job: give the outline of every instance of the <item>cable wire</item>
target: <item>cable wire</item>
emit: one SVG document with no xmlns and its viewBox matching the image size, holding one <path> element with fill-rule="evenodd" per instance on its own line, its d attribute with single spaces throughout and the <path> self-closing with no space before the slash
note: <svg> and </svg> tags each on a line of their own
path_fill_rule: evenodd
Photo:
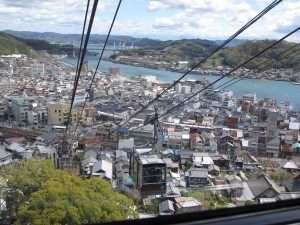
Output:
<svg viewBox="0 0 300 225">
<path fill-rule="evenodd" d="M 139 110 L 136 112 L 128 119 L 120 125 L 119 124 L 118 128 L 124 126 L 129 120 L 137 115 L 147 108 L 154 102 L 158 100 L 166 91 L 171 89 L 172 88 L 178 83 L 187 75 L 196 68 L 203 64 L 206 60 L 212 56 L 240 34 L 247 29 L 253 24 L 267 13 L 281 2 L 283 1 L 281 0 L 275 0 L 268 6 L 258 14 L 241 28 L 229 38 L 222 44 L 214 50 L 214 51 L 204 58 L 185 73 L 178 79 L 172 84 L 167 88 L 165 89 L 152 100 Z M 114 133 L 117 129 L 116 129 L 112 132 Z"/>
<path fill-rule="evenodd" d="M 236 79 L 237 78 L 232 78 L 232 79 L 226 82 L 214 89 L 215 90 L 216 90 L 225 85 L 228 84 L 228 85 L 219 90 L 220 91 L 221 91 L 237 83 L 246 78 L 248 78 L 244 75 L 248 75 L 250 73 L 256 73 L 252 71 L 251 72 L 247 72 L 243 73 L 240 75 L 238 75 L 242 77 L 237 80 Z M 300 43 L 297 44 L 285 50 L 278 55 L 279 56 L 283 55 L 283 56 L 276 60 L 277 61 L 278 61 L 290 55 L 295 53 L 300 50 L 300 48 L 297 49 L 289 53 L 290 54 L 282 55 L 285 53 L 291 50 L 300 45 Z M 264 67 L 258 69 L 262 70 L 272 64 L 274 62 L 268 63 L 274 59 L 269 59 L 258 65 L 258 67 L 262 66 L 263 64 L 270 63 L 264 66 Z M 236 80 L 236 81 L 230 84 L 227 83 L 229 83 L 233 81 L 234 80 Z M 137 127 L 139 128 L 143 127 L 141 126 L 142 127 Z"/>
<path fill-rule="evenodd" d="M 300 26 L 289 33 L 279 40 L 272 44 L 268 47 L 263 50 L 254 56 L 244 62 L 237 67 L 233 69 L 215 81 L 208 85 L 204 88 L 194 94 L 177 105 L 168 110 L 164 113 L 159 116 L 159 118 L 160 118 L 168 114 L 174 110 L 175 108 L 179 107 L 186 102 L 197 95 L 211 86 L 219 81 L 223 79 L 238 69 L 242 67 L 265 52 L 279 43 L 296 32 L 300 29 Z"/>
<path fill-rule="evenodd" d="M 122 0 L 119 0 L 119 2 L 117 8 L 116 8 L 114 16 L 108 33 L 106 37 L 106 39 L 100 55 L 96 68 L 93 75 L 92 80 L 90 84 L 88 89 L 91 90 L 96 74 L 99 66 L 102 59 L 103 54 L 110 36 L 112 29 L 114 25 L 115 20 L 117 16 L 120 6 L 122 2 Z M 79 120 L 81 119 L 84 109 L 86 105 L 87 101 L 88 98 L 86 96 L 79 118 Z M 74 131 L 72 140 L 73 140 L 79 124 L 79 121 L 76 124 L 75 131 Z M 102 78 L 101 76 L 100 80 Z"/>
<path fill-rule="evenodd" d="M 74 102 L 77 88 L 80 76 L 83 63 L 87 47 L 88 42 L 90 35 L 94 19 L 96 11 L 97 11 L 98 0 L 94 0 L 94 2 L 91 14 L 88 28 L 85 40 L 84 46 L 81 57 L 80 64 L 78 70 L 78 75 L 76 76 L 75 83 L 73 90 L 72 98 L 70 108 L 65 132 L 64 137 L 64 141 L 66 141 L 66 138 L 71 115 Z"/>
</svg>

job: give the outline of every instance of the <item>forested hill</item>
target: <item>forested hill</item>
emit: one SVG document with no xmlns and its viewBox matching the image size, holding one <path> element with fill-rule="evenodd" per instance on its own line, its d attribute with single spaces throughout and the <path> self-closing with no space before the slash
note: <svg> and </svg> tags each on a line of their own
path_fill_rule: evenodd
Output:
<svg viewBox="0 0 300 225">
<path fill-rule="evenodd" d="M 141 48 L 139 52 L 131 51 L 121 51 L 119 55 L 128 55 L 132 56 L 136 55 L 140 56 L 151 55 L 156 57 L 160 61 L 165 61 L 170 63 L 174 63 L 184 60 L 190 62 L 190 66 L 196 65 L 200 60 L 202 58 L 208 55 L 215 50 L 219 46 L 214 41 L 195 39 L 183 39 L 185 40 L 167 41 L 158 46 L 145 48 L 144 52 Z M 232 47 L 225 48 L 219 51 L 207 60 L 204 65 L 213 67 L 220 66 L 224 66 L 235 67 L 240 65 L 266 48 L 273 44 L 276 40 L 256 40 L 254 41 L 248 41 Z M 283 55 L 280 54 L 297 43 L 286 42 L 282 42 L 272 48 L 246 65 L 244 66 L 249 69 L 261 69 L 257 67 L 268 59 L 274 60 L 267 69 L 272 68 L 283 68 L 299 70 L 300 69 L 300 45 Z M 278 59 L 287 54 L 291 54 L 290 55 L 280 60 Z M 298 49 L 299 51 L 293 52 Z M 150 51 L 151 49 L 156 51 Z"/>
<path fill-rule="evenodd" d="M 69 45 L 65 45 L 61 46 L 57 44 L 51 44 L 48 42 L 44 40 L 32 39 L 27 39 L 18 37 L 1 32 L 0 33 L 0 55 L 11 54 L 25 54 L 29 56 L 37 56 L 38 54 L 37 50 L 38 51 L 46 50 L 48 53 L 53 54 L 70 54 L 72 53 L 72 49 L 64 48 L 67 47 L 73 47 Z"/>
<path fill-rule="evenodd" d="M 253 60 L 245 66 L 249 69 L 259 69 L 258 66 L 265 61 L 271 59 L 275 62 L 271 66 L 274 68 L 289 68 L 299 70 L 300 68 L 300 46 L 298 46 L 289 51 L 285 54 L 281 55 L 282 52 L 288 49 L 297 43 L 286 42 L 282 42 L 267 51 L 259 57 Z M 258 40 L 254 41 L 249 41 L 245 43 L 226 49 L 219 53 L 218 57 L 220 58 L 220 62 L 224 65 L 232 67 L 235 67 L 241 64 L 248 59 L 254 56 L 264 49 L 266 48 L 275 42 L 274 40 Z M 278 60 L 285 55 L 289 56 L 282 58 L 284 59 Z M 299 49 L 299 51 L 296 50 Z"/>
<path fill-rule="evenodd" d="M 2 32 L 0 32 L 0 55 L 15 54 L 25 54 L 29 56 L 33 55 L 34 53 L 34 51 L 28 46 L 23 42 L 9 35 Z"/>
</svg>

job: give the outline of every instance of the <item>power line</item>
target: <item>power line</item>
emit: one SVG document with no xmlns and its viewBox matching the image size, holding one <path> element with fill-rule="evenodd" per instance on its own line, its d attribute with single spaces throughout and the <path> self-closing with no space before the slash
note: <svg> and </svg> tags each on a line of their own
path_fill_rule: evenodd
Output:
<svg viewBox="0 0 300 225">
<path fill-rule="evenodd" d="M 233 81 L 234 80 L 236 80 L 236 81 L 226 86 L 219 90 L 223 90 L 242 80 L 246 78 L 246 77 L 244 76 L 249 74 L 249 72 L 245 72 L 245 73 L 240 74 L 241 78 L 237 80 L 235 79 L 237 78 L 232 78 L 232 79 L 222 84 L 216 88 L 215 89 L 215 90 L 218 89 L 223 86 Z M 279 56 L 284 55 L 275 61 L 278 61 L 300 50 L 300 48 L 297 49 L 285 55 L 282 54 L 284 54 L 300 45 L 300 43 L 299 43 L 290 47 L 282 52 L 277 56 Z M 273 63 L 273 59 L 269 59 L 258 65 L 258 67 L 259 67 L 265 64 L 268 64 L 263 67 L 258 69 L 262 70 L 268 66 L 272 63 Z M 145 127 L 145 125 L 144 125 L 137 127 L 129 131 L 133 131 L 139 129 L 143 127 Z M 256 73 L 254 72 L 252 71 L 252 73 Z"/>
<path fill-rule="evenodd" d="M 81 57 L 80 64 L 78 70 L 78 74 L 76 77 L 74 82 L 75 82 L 73 90 L 72 98 L 70 108 L 65 132 L 64 137 L 64 142 L 66 139 L 67 133 L 71 115 L 76 93 L 77 88 L 79 80 L 82 67 L 86 51 L 88 42 L 90 35 L 94 19 L 97 8 L 98 2 L 98 0 L 94 0 L 94 2 L 91 14 L 88 28 L 85 40 L 84 46 Z"/>
<path fill-rule="evenodd" d="M 80 46 L 78 54 L 78 58 L 76 66 L 75 79 L 76 81 L 76 77 L 78 73 L 78 70 L 80 59 L 82 55 L 82 46 L 84 37 L 85 29 L 87 18 L 88 11 L 90 2 L 90 0 L 88 0 L 87 4 L 86 9 L 85 15 L 83 28 L 81 36 Z M 75 87 L 75 81 L 74 83 L 74 89 Z"/>
<path fill-rule="evenodd" d="M 232 79 L 224 83 L 216 88 L 215 89 L 215 90 L 218 89 L 223 86 L 227 84 L 228 84 L 228 85 L 224 87 L 221 89 L 219 90 L 221 91 L 237 83 L 246 78 L 245 74 L 246 75 L 247 75 L 251 72 L 246 72 L 240 75 L 242 77 L 237 80 L 236 79 L 237 78 L 232 78 Z M 287 49 L 279 54 L 279 55 L 277 56 L 284 55 L 275 61 L 278 61 L 300 50 L 300 48 L 297 49 L 289 53 L 290 54 L 283 55 L 285 53 L 300 45 L 300 43 L 297 44 Z M 273 60 L 274 59 L 269 59 L 258 65 L 258 67 L 262 66 L 263 64 L 269 63 L 269 64 L 268 64 L 263 67 L 258 69 L 262 70 L 271 64 L 272 62 L 270 64 L 269 62 Z M 227 83 L 229 83 L 233 81 L 234 80 L 236 80 L 236 81 L 230 84 Z M 256 73 L 254 72 L 252 70 L 252 74 L 253 73 Z M 137 128 L 137 129 L 142 127 L 143 126 Z"/>
<path fill-rule="evenodd" d="M 242 67 L 265 52 L 279 43 L 288 37 L 296 32 L 300 29 L 300 27 L 297 28 L 279 40 L 272 44 L 268 47 L 263 50 L 254 56 L 247 60 L 243 63 L 237 67 L 233 69 L 229 72 L 222 76 L 218 79 L 205 87 L 188 98 L 177 105 L 173 107 L 166 112 L 159 116 L 159 118 L 160 118 L 168 114 L 174 110 L 174 109 L 179 107 L 186 102 L 197 95 L 211 86 L 219 81 L 223 79 L 238 69 Z"/>
<path fill-rule="evenodd" d="M 89 86 L 89 90 L 91 90 L 96 74 L 99 66 L 102 59 L 103 54 L 107 44 L 109 38 L 117 15 L 121 4 L 122 2 L 122 0 L 119 0 L 119 2 L 117 8 L 116 8 L 114 16 L 108 33 L 106 37 L 106 39 L 103 47 L 95 70 L 93 75 L 92 80 Z M 82 116 L 84 108 L 85 108 L 86 104 L 88 98 L 86 97 L 80 114 L 79 119 L 80 120 Z M 79 123 L 79 121 L 77 121 L 76 126 L 73 137 L 74 139 L 74 136 L 77 130 Z"/>
<path fill-rule="evenodd" d="M 165 89 L 152 100 L 135 113 L 133 115 L 120 125 L 119 124 L 118 128 L 123 126 L 127 123 L 128 123 L 130 119 L 134 117 L 150 106 L 153 102 L 157 101 L 166 91 L 171 89 L 172 88 L 178 83 L 187 75 L 196 68 L 203 64 L 206 60 L 212 56 L 240 34 L 247 29 L 253 24 L 267 13 L 281 2 L 283 0 L 275 0 L 246 24 L 235 33 L 222 44 L 214 50 L 214 51 L 204 58 L 185 73 L 171 85 L 167 88 Z M 117 129 L 116 129 L 112 132 L 114 133 Z"/>
<path fill-rule="evenodd" d="M 245 76 L 238 79 L 238 80 L 222 88 L 221 90 L 225 90 L 224 89 L 229 87 L 233 85 L 246 78 Z M 279 54 L 279 56 L 283 54 L 300 45 L 300 43 L 297 44 L 291 47 L 283 52 Z M 296 52 L 300 50 L 300 48 L 298 49 L 294 50 L 296 51 L 291 52 L 288 54 L 281 57 L 276 61 L 278 61 Z M 230 82 L 236 79 L 237 78 L 234 78 L 229 81 L 225 82 L 225 83 L 218 87 L 216 88 L 218 88 L 225 85 Z M 273 60 L 271 59 L 268 60 L 264 62 L 257 66 L 260 66 Z M 259 69 L 261 70 L 265 68 L 271 64 L 271 63 L 267 65 Z M 243 75 L 248 74 L 246 73 L 242 74 L 240 75 Z"/>
</svg>

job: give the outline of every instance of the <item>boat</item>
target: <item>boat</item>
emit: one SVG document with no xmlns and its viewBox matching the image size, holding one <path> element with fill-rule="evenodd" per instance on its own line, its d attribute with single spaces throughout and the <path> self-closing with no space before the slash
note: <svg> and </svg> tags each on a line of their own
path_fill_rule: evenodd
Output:
<svg viewBox="0 0 300 225">
<path fill-rule="evenodd" d="M 300 82 L 292 82 L 292 84 L 299 85 L 300 85 Z"/>
</svg>

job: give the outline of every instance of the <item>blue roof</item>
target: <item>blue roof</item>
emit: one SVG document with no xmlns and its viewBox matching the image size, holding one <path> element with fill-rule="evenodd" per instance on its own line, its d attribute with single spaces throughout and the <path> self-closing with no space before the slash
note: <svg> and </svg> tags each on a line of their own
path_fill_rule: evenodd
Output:
<svg viewBox="0 0 300 225">
<path fill-rule="evenodd" d="M 124 127 L 120 127 L 116 130 L 119 130 L 117 131 L 123 133 L 128 132 L 128 129 Z"/>
</svg>

